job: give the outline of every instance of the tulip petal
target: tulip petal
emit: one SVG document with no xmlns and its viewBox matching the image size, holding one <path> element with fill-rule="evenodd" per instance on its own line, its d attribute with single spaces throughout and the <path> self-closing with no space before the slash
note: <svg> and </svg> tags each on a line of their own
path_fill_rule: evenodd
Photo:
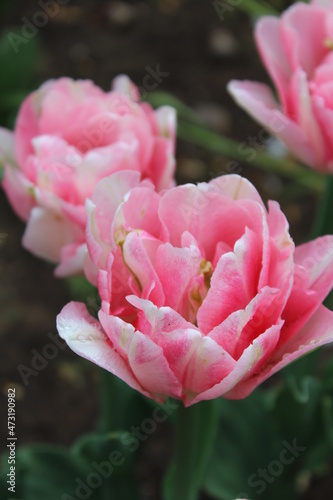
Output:
<svg viewBox="0 0 333 500">
<path fill-rule="evenodd" d="M 313 148 L 316 154 L 316 165 L 320 165 L 324 164 L 326 156 L 325 145 L 322 132 L 315 115 L 313 107 L 312 97 L 309 90 L 307 75 L 304 70 L 298 69 L 293 73 L 291 83 L 290 94 L 293 105 L 292 116 L 293 118 L 300 126 L 305 133 Z"/>
<path fill-rule="evenodd" d="M 32 210 L 22 241 L 23 246 L 32 253 L 37 256 L 55 262 L 59 262 L 61 257 L 61 251 L 63 247 L 76 241 L 84 241 L 84 231 L 78 226 L 65 219 L 61 218 L 59 215 L 45 209 L 35 206 Z"/>
<path fill-rule="evenodd" d="M 163 288 L 156 272 L 148 256 L 142 240 L 135 232 L 131 232 L 126 238 L 123 247 L 123 257 L 124 261 L 137 281 L 144 298 L 150 298 L 156 305 L 160 306 L 164 304 L 165 298 Z"/>
<path fill-rule="evenodd" d="M 129 386 L 147 396 L 150 396 L 139 383 L 126 363 L 116 351 L 103 331 L 99 322 L 90 316 L 85 305 L 77 302 L 71 302 L 65 306 L 57 317 L 57 327 L 60 337 L 64 339 L 70 348 L 77 354 L 105 369 L 118 377 L 128 384 Z"/>
<path fill-rule="evenodd" d="M 239 399 L 247 395 L 252 391 L 249 391 L 246 395 L 240 394 L 243 388 L 242 380 L 260 368 L 263 362 L 267 360 L 273 351 L 278 341 L 283 321 L 277 324 L 272 326 L 252 342 L 245 350 L 237 362 L 234 369 L 219 383 L 210 389 L 198 395 L 191 403 L 191 405 L 201 400 L 211 399 L 222 396 L 232 399 Z M 254 386 L 251 390 L 255 388 Z"/>
<path fill-rule="evenodd" d="M 245 233 L 235 244 L 234 251 L 223 255 L 218 262 L 211 279 L 210 286 L 207 295 L 198 311 L 197 318 L 199 328 L 207 335 L 213 328 L 221 323 L 231 314 L 235 311 L 245 309 L 246 306 L 258 292 L 258 285 L 262 259 L 262 242 L 253 231 L 246 228 Z"/>
<path fill-rule="evenodd" d="M 323 41 L 325 37 L 326 20 L 327 12 L 323 9 L 314 5 L 311 6 L 301 2 L 297 2 L 283 13 L 280 24 L 280 30 L 282 42 L 293 70 L 297 70 L 300 66 L 311 78 L 315 68 L 322 60 L 328 50 Z"/>
<path fill-rule="evenodd" d="M 176 133 L 177 121 L 177 117 L 175 108 L 165 105 L 158 108 L 155 112 L 155 118 L 157 123 L 158 129 L 159 134 L 163 137 L 171 140 L 171 145 L 174 146 L 175 139 Z M 174 154 L 174 147 L 172 151 Z"/>
<path fill-rule="evenodd" d="M 246 81 L 242 82 L 232 81 L 228 85 L 228 90 L 237 104 L 245 110 L 252 118 L 265 127 L 274 135 L 278 137 L 292 152 L 306 164 L 311 165 L 316 165 L 317 159 L 315 152 L 312 145 L 301 126 L 289 118 L 281 112 L 277 105 L 272 92 L 268 86 L 259 83 Z"/>
<path fill-rule="evenodd" d="M 284 345 L 291 338 L 300 330 L 311 317 L 321 304 L 333 287 L 333 236 L 328 235 L 297 247 L 295 253 L 295 260 L 296 266 L 295 270 L 294 283 L 289 299 L 283 312 L 283 317 L 285 320 L 285 326 L 281 335 L 280 346 Z"/>
<path fill-rule="evenodd" d="M 96 208 L 95 209 L 94 213 L 98 229 L 101 235 L 109 241 L 111 240 L 111 228 L 114 216 L 119 205 L 123 200 L 124 196 L 133 188 L 139 184 L 140 180 L 140 173 L 132 170 L 117 172 L 108 177 L 103 179 L 97 184 L 92 197 L 92 201 Z"/>
<path fill-rule="evenodd" d="M 22 103 L 16 120 L 15 129 L 15 156 L 18 165 L 23 166 L 29 154 L 33 153 L 32 139 L 40 134 L 40 129 L 38 123 L 38 98 L 35 92 L 28 96 Z M 45 88 L 48 82 L 46 82 L 41 88 Z"/>
<path fill-rule="evenodd" d="M 284 304 L 284 299 L 278 289 L 268 287 L 264 287 L 256 297 L 254 297 L 244 310 L 238 310 L 233 313 L 211 331 L 208 336 L 214 340 L 221 346 L 234 358 L 238 360 L 244 351 L 256 338 L 267 330 L 272 324 L 276 324 L 281 314 Z"/>
<path fill-rule="evenodd" d="M 278 203 L 269 201 L 269 211 L 267 219 L 269 228 L 268 248 L 264 245 L 264 256 L 259 284 L 259 288 L 267 285 L 271 287 L 279 289 L 282 297 L 287 301 L 292 285 L 292 280 L 294 268 L 294 251 L 295 247 L 289 233 L 289 225 L 286 218 L 282 212 Z"/>
<path fill-rule="evenodd" d="M 206 336 L 201 338 L 189 362 L 183 383 L 184 391 L 184 403 L 186 407 L 191 403 L 194 397 L 210 389 L 228 376 L 236 366 L 236 361 L 220 346 L 211 338 Z"/>
<path fill-rule="evenodd" d="M 240 199 L 235 202 L 232 196 L 238 195 L 235 191 L 235 181 L 230 183 L 232 197 L 222 195 L 219 185 L 202 183 L 197 186 L 191 185 L 185 185 L 166 191 L 161 198 L 159 210 L 160 220 L 165 226 L 170 236 L 169 241 L 175 247 L 182 247 L 182 236 L 184 232 L 189 232 L 201 245 L 203 252 L 203 258 L 212 263 L 214 257 L 217 243 L 223 238 L 224 243 L 233 247 L 236 241 L 244 234 L 246 226 L 256 232 L 262 233 L 262 206 L 250 199 Z M 233 218 L 229 216 L 231 208 L 233 212 Z M 175 218 L 175 207 L 177 207 L 177 215 Z"/>
<path fill-rule="evenodd" d="M 54 275 L 57 277 L 63 277 L 77 275 L 81 275 L 84 264 L 85 257 L 88 252 L 86 243 L 78 244 L 79 243 L 75 243 L 64 246 L 61 250 L 60 264 L 55 268 Z"/>
<path fill-rule="evenodd" d="M 159 246 L 156 254 L 155 269 L 163 288 L 165 296 L 165 304 L 181 313 L 185 311 L 183 304 L 185 300 L 185 307 L 188 302 L 188 286 L 192 278 L 199 274 L 200 263 L 202 259 L 200 252 L 196 247 L 186 248 L 174 248 L 171 244 L 167 243 Z"/>
<path fill-rule="evenodd" d="M 102 325 L 116 349 L 124 359 L 126 359 L 135 377 L 144 389 L 150 393 L 151 397 L 160 401 L 165 400 L 167 396 L 178 397 L 181 395 L 181 385 L 171 370 L 163 353 L 163 349 L 152 341 L 149 337 L 137 330 L 131 325 L 114 316 L 107 315 L 101 310 L 99 316 Z"/>
<path fill-rule="evenodd" d="M 115 214 L 119 205 L 128 191 L 140 183 L 140 173 L 133 171 L 122 171 L 112 174 L 111 176 L 101 180 L 96 187 L 92 199 L 86 201 L 87 222 L 86 231 L 86 239 L 90 256 L 94 264 L 101 267 L 105 266 L 106 260 L 111 247 L 115 245 L 112 236 L 112 225 Z"/>
<path fill-rule="evenodd" d="M 305 268 L 309 275 L 309 287 L 313 290 L 315 290 L 319 295 L 318 299 L 321 303 L 331 290 L 333 285 L 333 235 L 327 235 L 296 247 L 295 254 L 295 262 Z"/>
<path fill-rule="evenodd" d="M 332 5 L 331 0 L 311 0 L 311 5 L 313 5 L 328 9 L 331 9 Z"/>
<path fill-rule="evenodd" d="M 152 154 L 148 169 L 145 171 L 145 176 L 153 181 L 156 187 L 156 190 L 159 191 L 173 187 L 175 184 L 174 177 L 176 162 L 172 150 L 172 146 L 169 140 L 162 137 L 156 137 Z"/>
<path fill-rule="evenodd" d="M 245 380 L 240 386 L 230 393 L 224 396 L 233 399 L 238 399 L 243 398 L 250 394 L 258 385 L 278 371 L 298 358 L 306 354 L 323 345 L 333 342 L 333 312 L 322 306 L 318 310 L 305 326 L 287 343 L 280 349 L 276 351 L 263 367 L 262 371 L 248 380 Z"/>
<path fill-rule="evenodd" d="M 282 324 L 282 322 L 272 326 L 250 344 L 236 363 L 235 367 L 222 381 L 211 388 L 195 397 L 191 404 L 197 403 L 199 401 L 217 398 L 221 396 L 225 397 L 234 387 L 237 392 L 240 383 L 251 371 L 257 367 L 261 360 L 267 359 L 274 349 L 278 341 Z"/>
<path fill-rule="evenodd" d="M 33 208 L 36 204 L 34 193 L 34 186 L 21 172 L 16 166 L 12 166 L 6 162 L 4 164 L 4 174 L 2 182 L 2 186 L 6 194 L 13 209 L 18 216 L 25 221 L 27 221 Z"/>
<path fill-rule="evenodd" d="M 121 74 L 114 78 L 112 82 L 112 90 L 123 94 L 128 96 L 128 97 L 134 101 L 138 101 L 140 97 L 140 95 L 138 89 L 133 83 L 127 75 L 123 74 Z"/>
<path fill-rule="evenodd" d="M 289 99 L 288 95 L 291 70 L 291 66 L 284 48 L 281 42 L 280 29 L 280 21 L 278 18 L 271 16 L 264 16 L 257 22 L 255 30 L 255 35 L 256 43 L 262 59 L 274 83 L 278 90 L 279 96 L 283 105 L 283 108 L 287 113 L 289 109 Z"/>
<path fill-rule="evenodd" d="M 113 230 L 115 238 L 120 237 L 116 234 L 131 230 L 142 230 L 157 238 L 159 238 L 161 231 L 161 223 L 158 216 L 158 209 L 160 197 L 150 184 L 147 188 L 141 184 L 139 188 L 133 187 L 118 208 L 113 223 Z"/>
<path fill-rule="evenodd" d="M 170 367 L 177 378 L 183 385 L 187 370 L 188 364 L 192 355 L 195 351 L 201 340 L 202 336 L 200 332 L 192 323 L 188 322 L 179 314 L 170 307 L 164 307 L 158 308 L 149 300 L 140 299 L 135 296 L 128 296 L 127 301 L 140 310 L 138 321 L 138 329 L 147 335 L 162 348 Z"/>
<path fill-rule="evenodd" d="M 256 202 L 264 208 L 266 208 L 257 190 L 252 183 L 245 178 L 239 175 L 235 174 L 228 175 L 223 175 L 219 177 L 215 178 L 209 182 L 209 185 L 217 189 L 225 196 L 233 200 L 252 200 Z"/>
</svg>

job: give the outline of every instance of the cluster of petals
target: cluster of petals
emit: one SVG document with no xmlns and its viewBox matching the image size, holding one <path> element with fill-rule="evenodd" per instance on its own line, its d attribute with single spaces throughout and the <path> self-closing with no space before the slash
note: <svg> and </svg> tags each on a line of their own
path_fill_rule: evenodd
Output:
<svg viewBox="0 0 333 500">
<path fill-rule="evenodd" d="M 96 184 L 103 178 L 119 170 L 130 169 L 140 172 L 143 178 L 150 178 L 157 190 L 168 188 L 174 185 L 174 175 L 175 113 L 173 108 L 164 106 L 155 111 L 147 103 L 140 103 L 138 90 L 124 74 L 114 80 L 113 89 L 107 93 L 87 79 L 75 81 L 69 78 L 48 81 L 26 98 L 20 108 L 13 133 L 0 128 L 0 152 L 4 165 L 3 187 L 14 210 L 27 224 L 22 245 L 37 256 L 57 263 L 56 274 L 62 276 L 81 272 L 86 258 L 85 231 L 86 222 L 85 199 L 92 196 Z"/>
<path fill-rule="evenodd" d="M 266 16 L 260 19 L 256 26 L 255 37 L 258 49 L 264 64 L 276 88 L 280 103 L 278 104 L 270 88 L 265 84 L 249 81 L 231 81 L 228 86 L 229 91 L 237 103 L 262 125 L 281 140 L 295 156 L 307 165 L 323 171 L 333 173 L 333 0 L 312 0 L 310 4 L 298 2 L 287 9 L 280 17 Z"/>
<path fill-rule="evenodd" d="M 68 303 L 57 317 L 57 327 L 60 335 L 75 352 L 109 371 L 143 394 L 158 401 L 163 401 L 169 396 L 182 400 L 186 407 L 197 402 L 222 396 L 233 399 L 246 397 L 259 384 L 287 364 L 306 353 L 333 340 L 333 313 L 321 304 L 333 286 L 333 236 L 326 236 L 296 247 L 290 237 L 287 221 L 277 202 L 269 202 L 268 211 L 254 186 L 239 175 L 226 175 L 206 183 L 179 186 L 157 193 L 148 179 L 141 181 L 139 172 L 122 171 L 100 181 L 91 199 L 87 200 L 87 243 L 91 259 L 98 270 L 97 281 L 101 304 L 97 319 L 90 314 L 84 304 L 75 302 Z"/>
</svg>

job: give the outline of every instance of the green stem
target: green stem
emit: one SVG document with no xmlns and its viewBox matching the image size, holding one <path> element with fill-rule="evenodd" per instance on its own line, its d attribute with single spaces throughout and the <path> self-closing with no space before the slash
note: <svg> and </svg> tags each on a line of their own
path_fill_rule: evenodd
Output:
<svg viewBox="0 0 333 500">
<path fill-rule="evenodd" d="M 243 163 L 248 163 L 268 172 L 284 176 L 312 190 L 322 192 L 324 181 L 323 177 L 317 173 L 307 168 L 303 167 L 289 158 L 279 159 L 261 151 L 257 151 L 254 159 L 247 161 L 246 157 L 238 142 L 224 137 L 223 138 L 216 134 L 199 125 L 186 122 L 183 120 L 179 120 L 178 133 L 179 137 L 191 143 L 205 148 L 215 153 L 217 153 L 239 160 Z"/>
<path fill-rule="evenodd" d="M 325 190 L 320 203 L 312 233 L 313 238 L 321 236 L 325 234 L 333 234 L 333 176 L 328 174 L 325 180 Z"/>
<path fill-rule="evenodd" d="M 98 430 L 102 433 L 106 433 L 117 428 L 114 421 L 114 417 L 115 413 L 114 409 L 116 390 L 114 385 L 114 381 L 115 377 L 111 374 L 105 370 L 99 370 L 100 384 L 100 406 L 101 404 L 100 413 L 100 417 L 98 425 Z"/>
<path fill-rule="evenodd" d="M 280 13 L 276 9 L 264 1 L 254 0 L 245 0 L 239 4 L 238 8 L 247 14 L 253 16 L 257 17 L 267 15 L 277 15 Z"/>
<path fill-rule="evenodd" d="M 136 410 L 138 417 L 146 413 L 146 407 L 145 398 L 143 398 L 123 381 L 114 375 L 105 370 L 99 370 L 100 382 L 100 418 L 98 424 L 98 431 L 102 433 L 118 432 L 118 431 L 128 427 L 132 421 L 131 413 Z"/>
<path fill-rule="evenodd" d="M 203 476 L 207 462 L 210 456 L 213 444 L 217 431 L 218 422 L 217 401 L 212 399 L 211 401 L 204 401 L 185 409 L 181 404 L 176 413 L 175 444 L 175 453 L 173 461 L 167 475 L 164 487 L 164 500 L 197 500 Z"/>
</svg>

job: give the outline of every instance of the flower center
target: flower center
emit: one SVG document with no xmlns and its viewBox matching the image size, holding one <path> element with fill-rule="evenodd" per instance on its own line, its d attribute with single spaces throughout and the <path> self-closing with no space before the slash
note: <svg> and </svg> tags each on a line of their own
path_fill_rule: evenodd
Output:
<svg viewBox="0 0 333 500">
<path fill-rule="evenodd" d="M 210 287 L 210 283 L 213 272 L 213 267 L 211 262 L 202 259 L 200 263 L 199 271 L 196 277 L 193 278 L 190 288 L 188 300 L 187 320 L 193 323 L 197 326 L 197 312 L 206 296 Z"/>
<path fill-rule="evenodd" d="M 324 46 L 329 49 L 332 50 L 333 50 L 333 40 L 332 40 L 328 38 L 324 40 Z"/>
</svg>

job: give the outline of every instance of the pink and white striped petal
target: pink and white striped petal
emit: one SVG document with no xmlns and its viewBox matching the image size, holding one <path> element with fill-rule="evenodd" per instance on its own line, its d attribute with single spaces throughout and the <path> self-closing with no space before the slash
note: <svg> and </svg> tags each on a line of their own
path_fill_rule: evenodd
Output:
<svg viewBox="0 0 333 500">
<path fill-rule="evenodd" d="M 113 347 L 98 321 L 90 316 L 85 305 L 77 302 L 71 302 L 65 306 L 57 317 L 57 327 L 60 337 L 64 339 L 70 348 L 77 354 L 103 368 L 120 378 L 134 389 L 149 397 L 149 393 L 141 386 L 126 363 Z"/>
</svg>

